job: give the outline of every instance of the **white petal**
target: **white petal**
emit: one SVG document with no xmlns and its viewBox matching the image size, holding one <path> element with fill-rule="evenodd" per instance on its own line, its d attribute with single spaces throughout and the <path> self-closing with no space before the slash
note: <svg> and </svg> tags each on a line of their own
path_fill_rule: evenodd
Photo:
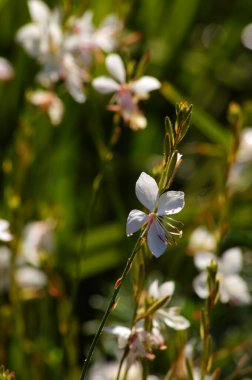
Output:
<svg viewBox="0 0 252 380">
<path fill-rule="evenodd" d="M 190 326 L 190 322 L 185 318 L 182 316 L 178 314 L 178 308 L 174 307 L 175 308 L 170 308 L 167 312 L 163 310 L 162 310 L 160 314 L 162 317 L 165 324 L 170 327 L 176 330 L 183 330 L 189 327 Z"/>
<path fill-rule="evenodd" d="M 122 326 L 113 326 L 115 327 L 111 327 L 105 328 L 105 331 L 117 336 L 118 338 L 118 346 L 121 350 L 122 349 L 126 347 L 128 343 L 128 339 L 131 333 L 131 331 L 129 328 Z"/>
<path fill-rule="evenodd" d="M 41 34 L 40 30 L 36 24 L 31 23 L 19 29 L 16 36 L 17 42 L 21 44 L 27 52 L 29 54 L 33 57 L 35 57 L 39 54 L 40 48 L 40 41 Z"/>
<path fill-rule="evenodd" d="M 39 23 L 39 24 L 48 22 L 48 20 L 50 16 L 50 11 L 46 4 L 43 2 L 39 0 L 30 0 L 28 3 L 29 10 L 31 17 L 34 22 Z"/>
<path fill-rule="evenodd" d="M 92 84 L 96 91 L 97 91 L 104 94 L 111 93 L 118 91 L 120 87 L 120 85 L 115 81 L 111 78 L 105 76 L 102 76 L 98 77 L 92 81 Z"/>
<path fill-rule="evenodd" d="M 180 191 L 167 191 L 161 195 L 158 201 L 158 215 L 171 215 L 179 212 L 183 209 L 184 205 L 184 193 Z"/>
<path fill-rule="evenodd" d="M 196 293 L 200 298 L 204 299 L 208 298 L 209 294 L 208 288 L 207 285 L 207 273 L 205 272 L 203 272 L 197 276 L 193 281 L 193 286 Z"/>
<path fill-rule="evenodd" d="M 164 230 L 161 227 L 156 221 L 153 221 L 151 226 L 148 232 L 147 239 L 147 241 L 149 248 L 154 256 L 158 258 L 159 257 L 163 254 L 167 247 L 167 243 L 168 243 L 166 239 Z"/>
<path fill-rule="evenodd" d="M 200 270 L 202 270 L 206 269 L 209 264 L 210 264 L 212 260 L 215 260 L 217 263 L 217 259 L 216 256 L 209 252 L 200 252 L 194 256 L 194 263 L 196 267 Z"/>
<path fill-rule="evenodd" d="M 148 220 L 148 214 L 147 216 L 144 212 L 137 210 L 132 210 L 129 214 L 127 220 L 127 225 L 126 230 L 127 236 L 129 236 L 140 229 L 143 224 Z"/>
<path fill-rule="evenodd" d="M 9 223 L 8 221 L 4 219 L 0 219 L 0 231 L 3 231 L 9 228 Z"/>
<path fill-rule="evenodd" d="M 14 70 L 12 66 L 8 60 L 2 57 L 0 57 L 0 81 L 7 81 L 11 79 L 14 75 Z"/>
<path fill-rule="evenodd" d="M 154 280 L 149 287 L 148 292 L 148 294 L 152 297 L 157 300 L 158 298 L 159 300 L 159 293 L 158 280 Z"/>
<path fill-rule="evenodd" d="M 120 56 L 116 54 L 110 54 L 106 59 L 106 66 L 111 75 L 117 80 L 121 83 L 124 83 L 126 79 L 126 74 L 124 64 Z"/>
<path fill-rule="evenodd" d="M 145 129 L 147 125 L 147 121 L 144 115 L 140 112 L 135 112 L 131 114 L 129 120 L 129 124 L 130 128 L 134 130 Z"/>
<path fill-rule="evenodd" d="M 15 274 L 17 283 L 19 287 L 24 288 L 31 288 L 40 289 L 44 287 L 47 283 L 47 276 L 40 270 L 30 267 L 26 266 L 18 269 L 17 270 Z"/>
<path fill-rule="evenodd" d="M 245 281 L 239 276 L 235 274 L 234 274 L 224 278 L 221 289 L 220 290 L 220 298 L 222 302 L 226 302 L 229 300 L 239 305 L 243 305 L 251 303 L 251 295 L 249 294 L 248 287 Z M 227 293 L 228 297 L 225 297 Z"/>
<path fill-rule="evenodd" d="M 68 75 L 68 76 L 65 81 L 66 85 L 67 88 L 71 96 L 79 103 L 84 103 L 86 99 L 86 97 L 83 91 L 82 82 L 80 77 L 74 73 L 72 74 L 74 75 Z"/>
<path fill-rule="evenodd" d="M 57 125 L 61 122 L 64 112 L 64 106 L 62 101 L 57 97 L 55 97 L 51 105 L 48 110 L 48 112 L 51 122 L 53 125 Z"/>
<path fill-rule="evenodd" d="M 175 283 L 172 281 L 168 281 L 159 286 L 159 297 L 162 298 L 169 295 L 170 296 L 172 296 L 174 292 L 175 288 Z"/>
<path fill-rule="evenodd" d="M 209 232 L 207 228 L 203 226 L 199 226 L 199 227 L 195 229 L 192 233 L 190 237 L 189 244 L 189 248 L 192 252 L 207 251 L 215 251 L 216 245 L 216 238 L 213 233 Z"/>
<path fill-rule="evenodd" d="M 242 258 L 243 260 L 241 249 L 237 247 L 226 250 L 223 254 L 223 255 L 220 260 L 220 264 L 219 268 L 221 272 L 225 275 L 226 274 L 233 274 L 238 273 L 241 271 L 242 267 Z"/>
<path fill-rule="evenodd" d="M 158 187 L 156 181 L 150 176 L 144 172 L 142 172 L 137 181 L 135 189 L 138 200 L 147 208 L 152 212 L 154 210 L 157 198 L 158 192 Z"/>
<path fill-rule="evenodd" d="M 161 85 L 159 81 L 155 78 L 151 76 L 144 76 L 140 78 L 140 79 L 133 83 L 131 87 L 134 92 L 137 93 L 141 94 L 145 94 L 149 92 L 160 88 Z"/>
</svg>

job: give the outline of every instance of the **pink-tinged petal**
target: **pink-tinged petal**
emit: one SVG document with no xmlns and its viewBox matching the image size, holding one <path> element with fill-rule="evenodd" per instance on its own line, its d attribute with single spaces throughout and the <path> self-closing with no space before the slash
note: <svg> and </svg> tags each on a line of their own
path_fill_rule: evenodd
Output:
<svg viewBox="0 0 252 380">
<path fill-rule="evenodd" d="M 220 260 L 219 269 L 224 275 L 235 274 L 240 272 L 242 268 L 242 263 L 243 259 L 241 249 L 237 247 L 235 247 L 225 251 Z"/>
<path fill-rule="evenodd" d="M 2 57 L 0 57 L 0 81 L 7 81 L 13 78 L 14 74 L 14 70 L 12 66 L 8 60 Z"/>
<path fill-rule="evenodd" d="M 103 94 L 111 93 L 116 92 L 119 90 L 120 86 L 118 83 L 111 78 L 105 76 L 102 76 L 98 77 L 92 81 L 92 84 L 96 91 L 97 91 Z"/>
<path fill-rule="evenodd" d="M 234 274 L 224 278 L 222 285 L 220 289 L 220 299 L 222 302 L 226 302 L 230 301 L 236 304 L 241 305 L 245 305 L 251 303 L 251 296 L 249 293 L 247 283 L 239 276 L 235 274 Z"/>
<path fill-rule="evenodd" d="M 209 294 L 209 292 L 207 286 L 207 273 L 205 272 L 203 272 L 197 276 L 193 281 L 193 286 L 196 293 L 200 298 L 204 299 L 208 298 Z"/>
<path fill-rule="evenodd" d="M 194 263 L 196 267 L 200 270 L 205 270 L 207 267 L 211 262 L 213 260 L 217 262 L 217 257 L 213 254 L 209 252 L 200 252 L 194 256 Z"/>
<path fill-rule="evenodd" d="M 152 223 L 147 236 L 147 242 L 150 250 L 154 256 L 158 258 L 159 257 L 164 253 L 167 247 L 168 242 L 165 236 L 165 233 L 161 226 L 159 225 L 157 221 L 154 220 Z"/>
<path fill-rule="evenodd" d="M 179 212 L 183 209 L 185 203 L 184 200 L 184 193 L 180 191 L 167 191 L 160 196 L 158 203 L 158 214 L 159 216 L 166 215 L 170 215 L 175 214 Z"/>
<path fill-rule="evenodd" d="M 121 83 L 125 83 L 126 78 L 126 74 L 124 64 L 120 56 L 116 54 L 110 54 L 106 59 L 106 66 L 109 72 L 113 77 L 113 78 L 117 80 Z"/>
<path fill-rule="evenodd" d="M 131 333 L 131 331 L 129 328 L 122 326 L 112 326 L 114 327 L 109 327 L 105 328 L 105 331 L 117 336 L 118 340 L 118 346 L 121 350 L 122 349 L 126 347 L 128 343 L 128 339 Z"/>
<path fill-rule="evenodd" d="M 48 22 L 50 15 L 50 10 L 47 5 L 43 2 L 39 0 L 31 0 L 28 2 L 28 6 L 31 17 L 33 21 L 39 24 L 44 24 Z"/>
<path fill-rule="evenodd" d="M 129 214 L 127 220 L 127 224 L 126 231 L 128 237 L 140 229 L 144 223 L 148 220 L 148 214 L 147 216 L 144 212 L 137 210 L 132 210 Z"/>
<path fill-rule="evenodd" d="M 150 176 L 144 172 L 142 172 L 137 181 L 135 189 L 136 195 L 139 201 L 147 208 L 152 212 L 154 210 L 158 194 L 158 187 L 156 181 Z"/>
<path fill-rule="evenodd" d="M 140 78 L 140 79 L 133 83 L 131 87 L 134 92 L 138 94 L 145 94 L 149 92 L 160 88 L 161 87 L 161 83 L 155 78 L 151 76 L 144 76 Z"/>
</svg>

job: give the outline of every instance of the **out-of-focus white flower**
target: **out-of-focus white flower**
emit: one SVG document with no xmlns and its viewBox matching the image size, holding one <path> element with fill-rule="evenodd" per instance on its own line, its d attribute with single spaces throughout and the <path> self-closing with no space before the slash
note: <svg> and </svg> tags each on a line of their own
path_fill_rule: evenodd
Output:
<svg viewBox="0 0 252 380">
<path fill-rule="evenodd" d="M 8 60 L 6 58 L 0 57 L 0 81 L 8 81 L 12 79 L 14 75 L 14 70 L 12 66 Z"/>
<path fill-rule="evenodd" d="M 49 253 L 53 251 L 54 247 L 54 242 L 53 231 L 55 227 L 55 222 L 48 220 L 50 221 L 38 221 L 29 223 L 25 228 L 23 234 L 23 243 L 18 258 L 19 264 L 23 264 L 25 262 L 37 267 L 39 267 L 41 263 L 41 255 L 45 252 Z"/>
<path fill-rule="evenodd" d="M 138 106 L 138 100 L 147 99 L 149 95 L 149 92 L 160 88 L 160 82 L 155 78 L 151 76 L 144 76 L 137 80 L 128 82 L 126 80 L 126 72 L 124 64 L 120 56 L 116 54 L 110 54 L 106 59 L 106 67 L 112 77 L 101 76 L 93 80 L 93 87 L 99 92 L 103 94 L 115 93 L 115 95 L 112 99 L 112 103 L 108 108 L 111 110 L 119 113 L 127 124 L 134 130 L 145 128 L 147 124 L 146 119 Z"/>
<path fill-rule="evenodd" d="M 97 363 L 92 367 L 90 369 L 88 379 L 91 380 L 112 380 L 116 379 L 117 373 L 118 373 L 119 363 L 115 362 L 111 362 L 105 363 L 101 362 L 103 363 Z M 127 380 L 138 380 L 140 379 L 142 375 L 142 371 L 141 367 L 139 363 L 135 363 L 130 366 L 130 367 L 127 372 Z M 157 376 L 149 375 L 146 380 L 158 380 Z M 126 368 L 127 368 L 125 364 L 123 364 L 121 372 L 122 374 L 125 373 Z"/>
<path fill-rule="evenodd" d="M 36 290 L 39 290 L 43 288 L 47 285 L 48 279 L 46 275 L 43 271 L 33 267 L 26 265 L 27 266 L 22 266 L 16 269 L 15 274 L 16 282 L 19 287 L 23 289 L 28 288 Z"/>
<path fill-rule="evenodd" d="M 156 258 L 162 255 L 166 249 L 167 245 L 172 243 L 174 240 L 173 236 L 177 236 L 181 237 L 182 231 L 179 230 L 171 223 L 175 221 L 169 216 L 180 212 L 184 206 L 184 193 L 179 191 L 168 191 L 159 196 L 159 190 L 156 181 L 149 175 L 143 172 L 138 179 L 136 183 L 136 195 L 138 200 L 151 212 L 147 214 L 139 210 L 133 210 L 129 213 L 126 230 L 128 237 L 145 225 L 145 229 L 144 233 L 147 232 L 147 243 L 152 253 Z"/>
<path fill-rule="evenodd" d="M 189 241 L 188 247 L 190 251 L 190 252 L 194 253 L 205 252 L 211 252 L 215 251 L 217 245 L 217 241 L 215 235 L 209 231 L 206 227 L 202 226 L 200 226 L 194 230 L 191 235 Z"/>
<path fill-rule="evenodd" d="M 189 321 L 178 313 L 180 313 L 180 308 L 176 307 L 172 307 L 168 308 L 165 307 L 170 301 L 175 289 L 175 283 L 172 281 L 166 282 L 159 286 L 158 284 L 158 280 L 154 280 L 150 286 L 148 291 L 148 295 L 154 299 L 155 301 L 159 301 L 163 298 L 167 297 L 167 301 L 159 308 L 155 312 L 153 318 L 153 323 L 158 326 L 163 323 L 169 327 L 178 330 L 183 330 L 189 327 L 190 325 Z"/>
<path fill-rule="evenodd" d="M 240 137 L 240 142 L 237 154 L 237 161 L 240 162 L 247 162 L 252 161 L 252 129 L 251 127 L 247 127 L 242 130 Z"/>
<path fill-rule="evenodd" d="M 12 240 L 12 236 L 10 232 L 9 231 L 9 222 L 3 219 L 0 219 L 0 239 L 1 241 L 8 242 Z"/>
<path fill-rule="evenodd" d="M 22 27 L 17 34 L 17 40 L 31 56 L 36 58 L 42 66 L 42 70 L 38 73 L 37 78 L 42 85 L 48 87 L 52 84 L 60 80 L 64 80 L 66 87 L 73 98 L 80 103 L 84 102 L 86 98 L 83 92 L 83 80 L 86 72 L 78 66 L 71 53 L 66 50 L 65 45 L 65 37 L 61 29 L 59 11 L 50 11 L 47 5 L 40 0 L 29 0 L 28 6 L 32 22 Z"/>
<path fill-rule="evenodd" d="M 27 93 L 27 97 L 28 101 L 32 103 L 33 105 L 38 106 L 41 110 L 46 112 L 49 116 L 50 120 L 53 125 L 57 125 L 61 122 L 64 112 L 64 106 L 62 101 L 61 100 L 54 92 L 42 90 L 37 90 L 35 91 L 30 91 Z"/>
<path fill-rule="evenodd" d="M 203 271 L 194 279 L 193 284 L 195 291 L 200 298 L 207 298 L 209 295 L 207 284 L 207 275 L 206 268 L 213 259 L 218 265 L 217 279 L 219 280 L 220 286 L 219 292 L 220 294 L 220 301 L 224 303 L 231 302 L 238 305 L 245 305 L 251 303 L 251 296 L 249 293 L 247 284 L 238 274 L 242 268 L 242 254 L 241 249 L 236 247 L 229 249 L 223 253 L 222 257 L 218 258 L 210 253 L 200 253 L 195 256 L 194 260 L 196 267 Z"/>
<path fill-rule="evenodd" d="M 116 326 L 107 328 L 106 331 L 116 336 L 118 341 L 118 347 L 121 349 L 129 348 L 129 353 L 127 359 L 130 366 L 133 363 L 139 358 L 147 358 L 151 360 L 156 356 L 153 354 L 153 350 L 157 349 L 161 349 L 165 348 L 164 340 L 158 329 L 154 325 L 151 332 L 146 331 L 143 326 L 142 321 L 139 321 L 132 329 L 122 326 Z"/>
<path fill-rule="evenodd" d="M 99 49 L 107 53 L 108 53 L 115 49 L 117 45 L 117 36 L 123 26 L 122 22 L 118 19 L 116 15 L 111 14 L 106 17 L 98 28 L 95 27 L 93 23 L 93 12 L 89 10 L 83 14 L 81 18 L 72 18 L 71 25 L 72 33 L 65 39 L 65 47 L 70 51 L 77 55 L 83 63 L 89 65 L 92 61 L 92 55 L 95 54 L 95 55 L 99 54 Z"/>
</svg>

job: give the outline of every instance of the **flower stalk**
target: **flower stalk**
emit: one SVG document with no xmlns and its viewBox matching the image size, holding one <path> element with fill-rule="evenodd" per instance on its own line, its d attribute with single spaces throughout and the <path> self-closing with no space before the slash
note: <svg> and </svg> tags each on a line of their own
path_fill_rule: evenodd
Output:
<svg viewBox="0 0 252 380">
<path fill-rule="evenodd" d="M 127 261 L 126 265 L 124 269 L 120 278 L 116 282 L 114 287 L 114 291 L 111 298 L 103 317 L 99 327 L 91 344 L 89 351 L 85 360 L 81 375 L 79 380 L 84 380 L 86 375 L 89 364 L 93 354 L 93 352 L 107 320 L 110 314 L 116 306 L 116 299 L 125 278 L 129 272 L 133 261 L 137 253 L 144 243 L 145 242 L 144 233 L 145 235 L 145 230 L 139 237 L 131 254 Z"/>
</svg>

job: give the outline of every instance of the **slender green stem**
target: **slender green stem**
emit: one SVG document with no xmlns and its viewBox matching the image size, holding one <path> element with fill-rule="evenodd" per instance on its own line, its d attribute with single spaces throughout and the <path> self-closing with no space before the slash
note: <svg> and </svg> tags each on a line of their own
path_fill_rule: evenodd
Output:
<svg viewBox="0 0 252 380">
<path fill-rule="evenodd" d="M 131 254 L 127 261 L 126 265 L 123 271 L 121 276 L 116 282 L 114 286 L 114 291 L 112 295 L 111 299 L 105 312 L 99 327 L 94 338 L 92 342 L 87 356 L 84 362 L 84 364 L 80 378 L 80 380 L 84 380 L 93 352 L 100 336 L 103 330 L 105 324 L 110 314 L 113 310 L 116 304 L 116 298 L 119 292 L 123 282 L 129 271 L 136 254 L 141 247 L 145 240 L 144 238 L 145 230 L 139 237 Z"/>
</svg>

